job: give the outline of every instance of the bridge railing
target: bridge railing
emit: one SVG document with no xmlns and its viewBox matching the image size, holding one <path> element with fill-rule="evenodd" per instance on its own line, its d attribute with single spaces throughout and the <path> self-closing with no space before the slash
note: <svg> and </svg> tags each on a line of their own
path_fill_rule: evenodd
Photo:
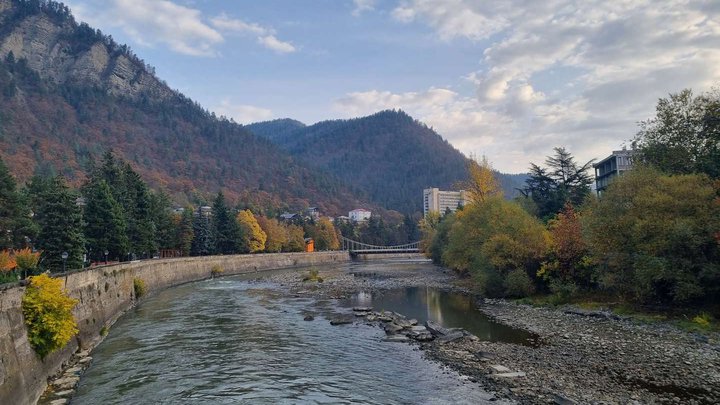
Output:
<svg viewBox="0 0 720 405">
<path fill-rule="evenodd" d="M 374 250 L 391 251 L 395 250 L 399 251 L 418 250 L 419 248 L 419 241 L 400 245 L 384 246 L 368 244 L 356 241 L 345 237 L 341 237 L 342 245 L 342 250 L 351 251 L 349 252 L 358 251 L 370 251 Z"/>
</svg>

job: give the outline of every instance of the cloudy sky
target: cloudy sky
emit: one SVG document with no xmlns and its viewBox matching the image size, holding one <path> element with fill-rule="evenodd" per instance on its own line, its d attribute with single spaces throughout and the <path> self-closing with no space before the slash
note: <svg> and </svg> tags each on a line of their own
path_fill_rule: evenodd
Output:
<svg viewBox="0 0 720 405">
<path fill-rule="evenodd" d="M 465 154 L 486 155 L 497 169 L 507 172 L 524 172 L 530 162 L 542 162 L 555 146 L 565 146 L 581 160 L 602 158 L 634 136 L 638 121 L 652 117 L 657 99 L 687 87 L 703 93 L 720 83 L 720 1 L 643 0 L 519 0 L 497 1 L 465 0 L 72 0 L 66 2 L 80 20 L 85 21 L 133 48 L 168 83 L 211 110 L 242 123 L 288 117 L 310 124 L 322 120 L 367 115 L 383 109 L 399 108 L 431 126 Z"/>
</svg>

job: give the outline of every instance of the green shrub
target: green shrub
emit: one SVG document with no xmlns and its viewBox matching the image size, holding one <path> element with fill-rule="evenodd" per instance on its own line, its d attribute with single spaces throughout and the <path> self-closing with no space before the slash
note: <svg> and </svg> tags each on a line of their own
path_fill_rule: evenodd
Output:
<svg viewBox="0 0 720 405">
<path fill-rule="evenodd" d="M 133 281 L 133 285 L 136 299 L 138 299 L 145 295 L 147 292 L 147 288 L 145 283 L 143 279 L 138 278 L 134 278 Z"/>
<path fill-rule="evenodd" d="M 303 277 L 303 281 L 314 281 L 320 283 L 324 281 L 322 277 L 319 275 L 319 271 L 316 269 L 311 269 L 308 274 Z"/>
<path fill-rule="evenodd" d="M 106 336 L 109 332 L 107 326 L 103 326 L 99 332 L 100 336 Z"/>
<path fill-rule="evenodd" d="M 529 296 L 534 292 L 534 286 L 532 281 L 525 271 L 522 269 L 516 269 L 509 272 L 505 281 L 505 288 L 508 296 L 517 298 Z"/>
<path fill-rule="evenodd" d="M 28 338 L 36 353 L 43 359 L 49 354 L 65 346 L 78 331 L 76 322 L 71 311 L 78 301 L 71 298 L 61 289 L 62 281 L 51 277 L 46 274 L 36 276 L 30 277 L 28 286 L 22 299 L 22 311 L 28 331 Z"/>
</svg>

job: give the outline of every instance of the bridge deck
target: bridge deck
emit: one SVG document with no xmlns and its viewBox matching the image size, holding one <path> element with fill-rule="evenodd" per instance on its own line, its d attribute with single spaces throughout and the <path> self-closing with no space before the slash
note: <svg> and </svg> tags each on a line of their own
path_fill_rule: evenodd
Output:
<svg viewBox="0 0 720 405">
<path fill-rule="evenodd" d="M 382 254 L 403 253 L 419 253 L 419 248 L 410 248 L 408 249 L 367 249 L 349 250 L 350 254 Z"/>
</svg>

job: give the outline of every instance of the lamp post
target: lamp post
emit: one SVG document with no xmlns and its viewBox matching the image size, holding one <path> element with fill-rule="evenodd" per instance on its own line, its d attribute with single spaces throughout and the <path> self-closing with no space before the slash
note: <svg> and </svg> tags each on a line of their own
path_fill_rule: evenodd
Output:
<svg viewBox="0 0 720 405">
<path fill-rule="evenodd" d="M 68 254 L 65 250 L 61 255 L 63 262 L 63 273 L 67 272 L 66 271 L 66 261 L 69 255 Z"/>
<path fill-rule="evenodd" d="M 105 259 L 105 263 L 107 266 L 108 262 L 108 253 L 109 253 L 107 249 L 104 251 Z"/>
</svg>

